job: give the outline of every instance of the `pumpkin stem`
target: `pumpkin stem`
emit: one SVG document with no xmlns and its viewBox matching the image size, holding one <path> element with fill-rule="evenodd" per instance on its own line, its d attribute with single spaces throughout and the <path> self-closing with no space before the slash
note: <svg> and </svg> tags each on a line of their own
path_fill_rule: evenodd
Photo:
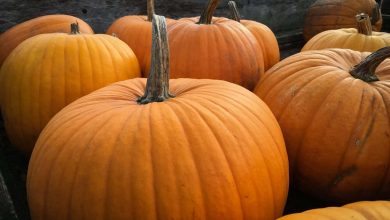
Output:
<svg viewBox="0 0 390 220">
<path fill-rule="evenodd" d="M 381 9 L 383 0 L 376 0 L 375 6 L 372 11 L 371 16 L 372 14 L 371 19 L 371 24 L 375 25 L 381 18 L 382 17 L 381 13 Z"/>
<path fill-rule="evenodd" d="M 221 0 L 209 0 L 209 1 L 206 8 L 203 10 L 198 22 L 198 24 L 211 24 L 212 18 L 213 15 L 220 1 Z"/>
<path fill-rule="evenodd" d="M 379 81 L 379 79 L 375 74 L 376 68 L 386 59 L 390 57 L 390 47 L 384 47 L 374 52 L 368 56 L 360 63 L 356 65 L 350 70 L 350 74 L 354 77 L 358 79 L 360 79 L 366 82 L 370 82 Z"/>
<path fill-rule="evenodd" d="M 77 34 L 80 34 L 79 27 L 79 25 L 77 21 L 75 23 L 71 23 L 71 30 L 70 34 L 75 34 L 73 35 Z"/>
<path fill-rule="evenodd" d="M 153 16 L 155 13 L 154 4 L 154 0 L 147 0 L 147 13 L 148 21 L 150 21 L 151 22 L 153 18 Z"/>
<path fill-rule="evenodd" d="M 234 20 L 238 22 L 240 22 L 240 15 L 236 4 L 235 1 L 229 1 L 228 3 L 230 10 L 233 21 Z"/>
<path fill-rule="evenodd" d="M 146 83 L 145 94 L 136 101 L 140 104 L 147 104 L 153 102 L 161 102 L 170 98 L 174 96 L 169 93 L 169 49 L 165 17 L 156 15 L 153 15 L 152 24 L 152 33 L 151 68 L 149 76 Z"/>
<path fill-rule="evenodd" d="M 355 16 L 356 18 L 357 23 L 357 27 L 358 33 L 362 34 L 367 35 L 367 36 L 372 35 L 372 26 L 370 22 L 369 15 L 368 15 L 364 13 L 360 13 Z"/>
</svg>

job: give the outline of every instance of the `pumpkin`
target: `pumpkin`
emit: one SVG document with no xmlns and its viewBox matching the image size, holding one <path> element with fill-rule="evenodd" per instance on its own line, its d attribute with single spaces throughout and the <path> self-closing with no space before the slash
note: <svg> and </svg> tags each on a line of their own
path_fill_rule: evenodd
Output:
<svg viewBox="0 0 390 220">
<path fill-rule="evenodd" d="M 380 31 L 382 26 L 381 5 L 383 1 L 380 0 L 378 4 L 375 0 L 317 0 L 310 6 L 306 14 L 304 23 L 303 34 L 306 41 L 307 41 L 317 34 L 327 30 L 337 29 L 344 28 L 352 28 L 356 26 L 356 22 L 354 18 L 355 14 L 363 13 L 367 14 L 372 18 L 371 22 L 373 26 L 373 31 Z"/>
<path fill-rule="evenodd" d="M 172 78 L 183 78 L 216 79 L 224 80 L 238 84 L 250 90 L 252 90 L 264 72 L 264 62 L 260 47 L 256 39 L 249 30 L 239 23 L 233 20 L 222 17 L 212 17 L 213 14 L 220 0 L 210 0 L 200 17 L 186 18 L 182 18 L 168 26 L 168 31 L 171 57 L 172 61 L 171 66 L 171 74 Z"/>
<path fill-rule="evenodd" d="M 236 5 L 235 1 L 229 1 L 229 6 L 233 19 L 245 26 L 255 37 L 260 46 L 263 57 L 265 71 L 270 68 L 280 60 L 280 55 L 278 43 L 276 37 L 270 28 L 263 24 L 255 21 L 249 20 L 244 20 L 240 18 L 240 15 Z"/>
<path fill-rule="evenodd" d="M 306 211 L 301 213 L 292 214 L 276 219 L 279 220 L 388 220 L 390 216 L 390 201 L 362 201 L 345 205 L 341 207 L 336 207 L 320 208 Z"/>
<path fill-rule="evenodd" d="M 120 82 L 107 86 L 77 100 L 60 111 L 48 124 L 40 135 L 29 164 L 27 185 L 28 199 L 32 219 L 179 219 L 255 219 L 272 220 L 281 216 L 286 199 L 288 184 L 288 163 L 282 134 L 276 120 L 267 106 L 254 94 L 242 87 L 225 81 L 204 79 L 169 79 L 169 56 L 164 17 L 153 15 L 153 48 L 151 73 L 148 79 L 133 79 Z"/>
<path fill-rule="evenodd" d="M 54 15 L 47 15 L 35 18 L 16 25 L 2 34 L 0 36 L 0 67 L 4 61 L 14 48 L 16 48 L 20 43 L 29 38 L 36 35 L 46 33 L 57 33 L 55 32 L 69 33 L 69 27 L 71 23 L 77 22 L 79 25 L 79 29 L 81 33 L 93 34 L 93 31 L 89 25 L 82 20 L 73 16 L 67 15 L 58 14 Z"/>
<path fill-rule="evenodd" d="M 12 144 L 26 154 L 30 154 L 39 134 L 51 117 L 68 104 L 78 98 L 89 93 L 94 90 L 114 82 L 140 76 L 139 64 L 133 52 L 125 43 L 114 37 L 106 35 L 79 34 L 77 25 L 73 24 L 72 34 L 59 33 L 41 34 L 28 39 L 15 48 L 4 63 L 0 71 L 0 102 L 6 130 Z"/>
<path fill-rule="evenodd" d="M 390 46 L 390 34 L 383 32 L 373 32 L 372 29 L 369 16 L 363 13 L 356 15 L 357 24 L 357 28 L 346 28 L 334 30 L 330 30 L 322 32 L 318 34 L 312 38 L 306 43 L 302 49 L 302 51 L 311 50 L 330 48 L 343 48 L 355 50 L 364 52 L 365 51 L 372 52 L 386 46 Z"/>
<path fill-rule="evenodd" d="M 289 156 L 290 172 L 293 186 L 315 197 L 332 202 L 342 202 L 390 198 L 390 174 L 389 169 L 390 135 L 390 123 L 389 119 L 390 105 L 390 60 L 385 58 L 390 57 L 390 48 L 386 47 L 368 56 L 368 52 L 363 53 L 347 49 L 336 49 L 305 51 L 290 57 L 277 64 L 267 72 L 254 91 L 260 98 L 266 102 L 275 115 L 282 129 L 285 138 L 287 150 Z"/>
<path fill-rule="evenodd" d="M 127 43 L 133 50 L 139 61 L 141 67 L 142 75 L 147 76 L 150 70 L 150 59 L 152 28 L 151 24 L 152 16 L 154 13 L 154 0 L 147 0 L 147 16 L 131 15 L 122 17 L 113 22 L 105 33 L 112 35 L 113 34 L 120 39 Z M 167 19 L 168 25 L 175 20 Z"/>
</svg>

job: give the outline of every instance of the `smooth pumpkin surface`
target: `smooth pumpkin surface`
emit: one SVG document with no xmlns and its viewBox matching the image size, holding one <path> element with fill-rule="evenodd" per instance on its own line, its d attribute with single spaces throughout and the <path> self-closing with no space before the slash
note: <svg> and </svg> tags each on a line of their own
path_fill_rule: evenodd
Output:
<svg viewBox="0 0 390 220">
<path fill-rule="evenodd" d="M 287 195 L 288 187 L 288 162 L 281 130 L 268 107 L 253 93 L 237 85 L 222 80 L 176 79 L 170 80 L 166 62 L 151 61 L 162 65 L 158 72 L 153 68 L 147 84 L 145 79 L 132 79 L 112 84 L 79 99 L 64 108 L 50 121 L 41 134 L 30 160 L 27 185 L 29 203 L 32 219 L 206 219 L 257 219 L 272 220 L 281 216 Z M 167 53 L 156 49 L 155 55 L 168 57 Z M 154 16 L 155 23 L 162 22 L 160 17 Z"/>
<path fill-rule="evenodd" d="M 27 39 L 36 35 L 46 33 L 54 33 L 58 32 L 65 33 L 70 33 L 70 24 L 76 22 L 79 24 L 79 29 L 81 33 L 93 34 L 92 28 L 86 23 L 82 20 L 73 16 L 67 15 L 57 14 L 55 15 L 47 15 L 35 18 L 16 25 L 2 34 L 0 36 L 0 67 L 10 52 L 14 49 L 22 42 Z"/>
<path fill-rule="evenodd" d="M 2 66 L 0 73 L 0 102 L 6 130 L 12 144 L 26 154 L 30 154 L 39 134 L 51 117 L 68 104 L 76 99 L 108 84 L 118 81 L 141 76 L 137 59 L 132 51 L 125 43 L 114 37 L 107 35 L 75 34 L 53 33 L 37 35 L 23 42 L 11 53 Z"/>
<path fill-rule="evenodd" d="M 307 42 L 302 49 L 302 51 L 311 50 L 315 50 L 329 48 L 342 48 L 355 50 L 359 51 L 364 52 L 364 51 L 371 52 L 375 51 L 383 47 L 390 46 L 390 34 L 385 32 L 380 32 L 372 31 L 372 29 L 369 18 L 366 14 L 360 14 L 356 16 L 357 20 L 357 28 L 347 28 L 332 30 L 325 31 L 320 33 L 316 35 Z"/>
<path fill-rule="evenodd" d="M 382 26 L 382 19 L 380 9 L 380 5 L 377 4 L 375 0 L 317 0 L 310 6 L 305 16 L 304 27 L 303 33 L 306 40 L 307 41 L 315 35 L 327 30 L 337 29 L 344 28 L 352 28 L 356 26 L 355 17 L 353 17 L 357 14 L 362 13 L 368 14 L 370 17 L 374 17 L 372 25 L 374 31 L 380 31 Z"/>
<path fill-rule="evenodd" d="M 390 105 L 390 59 L 384 60 L 375 71 L 380 81 L 366 82 L 350 75 L 349 70 L 370 54 L 344 49 L 305 51 L 282 60 L 267 72 L 254 91 L 269 106 L 276 117 L 282 129 L 285 139 L 289 158 L 291 178 L 294 186 L 318 198 L 334 202 L 353 201 L 372 199 L 390 198 L 390 176 L 389 167 L 390 141 L 390 123 L 389 119 Z"/>
<path fill-rule="evenodd" d="M 306 211 L 301 213 L 293 214 L 288 215 L 276 220 L 388 220 L 390 217 L 390 201 L 362 201 L 345 205 L 341 207 L 332 207 L 315 209 Z"/>
</svg>

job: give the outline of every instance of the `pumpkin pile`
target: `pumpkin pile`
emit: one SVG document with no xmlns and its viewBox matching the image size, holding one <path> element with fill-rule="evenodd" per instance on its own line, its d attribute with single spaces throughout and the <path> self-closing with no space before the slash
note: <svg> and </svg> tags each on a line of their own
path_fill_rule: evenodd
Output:
<svg viewBox="0 0 390 220">
<path fill-rule="evenodd" d="M 228 2 L 232 19 L 212 16 L 221 0 L 209 0 L 200 16 L 174 20 L 156 15 L 153 0 L 147 0 L 147 16 L 128 15 L 115 20 L 104 34 L 95 34 L 90 26 L 80 19 L 66 15 L 47 15 L 18 24 L 0 36 L 0 107 L 7 135 L 13 146 L 29 158 L 27 185 L 28 202 L 32 219 L 52 220 L 83 219 L 205 219 L 316 220 L 327 219 L 350 220 L 390 220 L 390 193 L 390 58 L 390 34 L 379 31 L 381 27 L 381 0 L 318 0 L 309 8 L 303 29 L 307 42 L 300 52 L 282 60 L 277 39 L 271 28 L 254 20 L 242 20 L 235 1 Z M 336 207 L 309 210 L 283 217 L 289 187 Z"/>
<path fill-rule="evenodd" d="M 41 134 L 33 152 L 30 162 L 27 185 L 29 202 L 33 219 L 84 219 L 91 215 L 95 219 L 266 219 L 273 220 L 282 214 L 287 195 L 288 183 L 288 163 L 282 134 L 276 121 L 268 107 L 254 94 L 242 87 L 225 81 L 204 79 L 169 79 L 169 56 L 164 17 L 153 15 L 153 37 L 151 69 L 148 79 L 133 79 L 116 83 L 94 92 L 77 100 L 60 111 L 49 123 Z"/>
</svg>

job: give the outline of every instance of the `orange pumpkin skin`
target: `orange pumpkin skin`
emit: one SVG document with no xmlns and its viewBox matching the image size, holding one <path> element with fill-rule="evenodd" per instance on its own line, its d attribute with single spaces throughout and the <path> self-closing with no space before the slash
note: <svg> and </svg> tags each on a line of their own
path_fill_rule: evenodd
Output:
<svg viewBox="0 0 390 220">
<path fill-rule="evenodd" d="M 81 33 L 93 34 L 93 31 L 89 25 L 82 20 L 73 16 L 67 15 L 63 15 L 59 14 L 57 15 L 47 15 L 35 18 L 16 25 L 2 34 L 0 36 L 0 67 L 10 52 L 14 49 L 22 42 L 27 39 L 36 35 L 46 33 L 57 33 L 55 32 L 70 33 L 70 24 L 77 21 Z"/>
<path fill-rule="evenodd" d="M 276 220 L 388 220 L 390 216 L 390 201 L 362 201 L 345 205 L 341 207 L 334 207 L 322 208 L 310 210 L 300 213 L 287 215 Z"/>
<path fill-rule="evenodd" d="M 133 79 L 116 83 L 96 91 L 73 102 L 57 114 L 44 129 L 38 140 L 29 164 L 27 188 L 32 219 L 196 219 L 257 219 L 272 220 L 281 216 L 288 191 L 288 163 L 282 134 L 276 120 L 267 106 L 256 96 L 242 87 L 221 80 L 170 79 L 170 91 L 175 97 L 164 101 L 140 105 L 136 101 L 145 91 L 146 79 Z"/>
<path fill-rule="evenodd" d="M 390 143 L 390 125 L 388 112 L 390 111 L 390 60 L 386 60 L 377 68 L 376 73 L 381 80 L 369 83 L 354 78 L 347 72 L 369 54 L 345 49 L 331 49 L 329 50 L 318 50 L 302 52 L 281 61 L 268 71 L 254 91 L 272 110 L 281 126 L 285 138 L 289 159 L 292 183 L 299 189 L 319 198 L 326 200 L 339 202 L 386 198 L 390 198 L 390 174 L 388 170 Z"/>
<path fill-rule="evenodd" d="M 376 0 L 317 0 L 310 6 L 305 17 L 304 28 L 303 33 L 304 37 L 307 41 L 317 34 L 327 30 L 337 29 L 344 28 L 352 28 L 356 26 L 355 15 L 359 13 L 363 13 L 367 14 L 371 17 L 373 16 L 373 12 L 376 7 Z M 372 25 L 374 31 L 380 31 L 382 26 L 382 17 L 380 16 L 378 20 Z"/>
<path fill-rule="evenodd" d="M 113 36 L 104 35 L 51 33 L 38 35 L 23 41 L 7 58 L 0 71 L 0 102 L 6 130 L 12 144 L 23 152 L 29 155 L 41 131 L 52 116 L 68 104 L 76 99 L 108 84 L 118 81 L 140 76 L 139 64 L 134 54 L 126 44 Z"/>
<path fill-rule="evenodd" d="M 270 69 L 272 66 L 280 61 L 280 55 L 278 43 L 276 37 L 270 28 L 263 24 L 255 21 L 249 20 L 240 20 L 241 25 L 242 24 L 254 35 L 260 46 L 262 54 L 263 54 L 264 68 L 266 70 Z"/>
<path fill-rule="evenodd" d="M 117 37 L 129 45 L 129 47 L 133 50 L 139 61 L 141 67 L 142 75 L 147 76 L 150 70 L 150 65 L 151 55 L 150 57 L 151 45 L 152 27 L 151 22 L 147 20 L 147 16 L 134 16 L 125 16 L 118 19 L 111 24 L 106 33 L 110 35 L 114 34 Z M 175 21 L 172 19 L 166 19 L 168 25 Z"/>
<path fill-rule="evenodd" d="M 264 62 L 262 53 L 258 53 L 261 49 L 256 39 L 250 31 L 238 22 L 222 17 L 213 17 L 212 23 L 207 25 L 201 24 L 196 24 L 200 17 L 183 18 L 168 26 L 169 42 L 171 58 L 171 78 L 196 78 L 219 79 L 224 80 L 238 84 L 250 90 L 254 88 L 260 77 L 264 72 Z"/>
<path fill-rule="evenodd" d="M 356 28 L 342 28 L 344 29 L 331 30 L 325 31 L 318 34 L 312 38 L 306 43 L 302 49 L 302 51 L 312 50 L 316 50 L 330 48 L 341 48 L 350 49 L 363 52 L 372 52 L 386 46 L 390 46 L 390 34 L 383 32 L 372 32 L 372 35 L 366 35 L 358 33 Z"/>
</svg>

